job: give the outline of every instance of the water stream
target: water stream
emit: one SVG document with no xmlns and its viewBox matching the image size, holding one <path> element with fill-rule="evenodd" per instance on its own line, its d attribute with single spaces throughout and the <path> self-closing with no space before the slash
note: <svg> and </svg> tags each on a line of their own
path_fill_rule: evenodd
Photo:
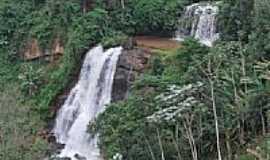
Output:
<svg viewBox="0 0 270 160">
<path fill-rule="evenodd" d="M 53 132 L 58 143 L 65 144 L 64 148 L 58 156 L 59 157 L 68 157 L 73 160 L 77 160 L 80 156 L 87 160 L 98 160 L 102 159 L 97 143 L 97 136 L 87 133 L 87 127 L 90 121 L 94 120 L 97 115 L 105 110 L 105 105 L 111 102 L 111 95 L 114 76 L 119 55 L 121 54 L 122 48 L 120 47 L 114 48 L 104 51 L 101 46 L 97 46 L 89 51 L 86 56 L 82 67 L 79 79 L 76 85 L 71 91 L 66 101 L 59 111 L 57 117 L 55 126 Z"/>
<path fill-rule="evenodd" d="M 217 32 L 217 15 L 219 11 L 218 7 L 212 4 L 208 3 L 196 3 L 186 7 L 184 16 L 180 18 L 180 24 L 178 29 L 176 33 L 176 38 L 174 39 L 181 41 L 185 39 L 187 37 L 193 37 L 198 40 L 202 43 L 208 46 L 212 46 L 213 42 L 214 42 L 219 38 L 219 34 Z"/>
</svg>

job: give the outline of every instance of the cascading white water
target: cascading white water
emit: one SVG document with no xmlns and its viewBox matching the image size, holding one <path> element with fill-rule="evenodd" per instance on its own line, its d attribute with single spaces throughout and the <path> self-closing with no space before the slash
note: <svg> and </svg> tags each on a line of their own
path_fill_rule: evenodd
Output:
<svg viewBox="0 0 270 160">
<path fill-rule="evenodd" d="M 196 3 L 186 7 L 186 10 L 184 15 L 185 16 L 180 19 L 180 24 L 179 28 L 176 33 L 176 38 L 174 39 L 181 41 L 185 38 L 189 36 L 193 37 L 197 39 L 202 43 L 208 46 L 212 46 L 213 42 L 217 40 L 219 38 L 219 34 L 217 32 L 217 15 L 219 10 L 218 7 L 209 3 Z"/>
<path fill-rule="evenodd" d="M 112 88 L 114 76 L 119 55 L 121 54 L 122 48 L 120 47 L 110 49 L 104 52 L 102 47 L 98 46 L 89 51 L 87 54 L 82 67 L 78 83 L 76 85 L 72 90 L 64 104 L 59 111 L 57 117 L 55 126 L 52 132 L 55 134 L 57 142 L 65 145 L 64 149 L 63 149 L 58 157 L 68 157 L 73 160 L 77 160 L 76 156 L 77 157 L 83 157 L 87 160 L 98 160 L 102 159 L 100 153 L 99 149 L 97 145 L 97 137 L 94 135 L 90 135 L 87 131 L 87 127 L 90 121 L 94 120 L 98 114 L 104 111 L 106 104 L 110 103 L 111 97 Z"/>
</svg>

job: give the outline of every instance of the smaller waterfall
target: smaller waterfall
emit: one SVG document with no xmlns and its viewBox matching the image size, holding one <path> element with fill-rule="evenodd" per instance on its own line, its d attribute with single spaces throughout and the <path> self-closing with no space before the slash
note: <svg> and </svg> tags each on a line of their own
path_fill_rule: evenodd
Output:
<svg viewBox="0 0 270 160">
<path fill-rule="evenodd" d="M 218 7 L 208 3 L 196 3 L 186 7 L 185 13 L 183 17 L 180 20 L 180 25 L 176 33 L 176 38 L 174 39 L 181 41 L 185 39 L 183 38 L 189 37 L 193 37 L 197 39 L 202 43 L 208 46 L 212 46 L 213 42 L 217 40 L 219 38 L 219 34 L 217 32 L 217 15 L 219 10 Z"/>
<path fill-rule="evenodd" d="M 89 122 L 95 119 L 97 115 L 105 110 L 105 105 L 110 103 L 114 74 L 116 70 L 117 61 L 122 49 L 121 47 L 113 48 L 103 52 L 103 47 L 99 46 L 89 51 L 86 56 L 81 71 L 78 83 L 76 85 L 72 90 L 64 104 L 59 111 L 57 117 L 55 126 L 53 132 L 55 135 L 58 143 L 65 144 L 64 148 L 58 157 L 68 157 L 73 160 L 77 160 L 79 156 L 80 157 L 85 157 L 82 159 L 89 160 L 102 160 L 99 149 L 97 145 L 97 138 L 95 135 L 91 136 L 91 135 L 87 133 L 87 127 Z"/>
</svg>

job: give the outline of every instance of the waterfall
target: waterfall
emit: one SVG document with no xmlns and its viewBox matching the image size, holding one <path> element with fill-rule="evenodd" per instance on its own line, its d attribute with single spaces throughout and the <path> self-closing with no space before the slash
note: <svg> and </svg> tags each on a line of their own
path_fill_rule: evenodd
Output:
<svg viewBox="0 0 270 160">
<path fill-rule="evenodd" d="M 208 46 L 212 46 L 213 42 L 217 40 L 219 38 L 219 34 L 217 32 L 217 15 L 219 10 L 218 7 L 209 3 L 196 3 L 186 7 L 184 15 L 180 20 L 180 24 L 178 29 L 176 33 L 176 38 L 174 39 L 181 41 L 185 38 L 188 37 L 193 37 L 198 40 L 202 43 Z"/>
<path fill-rule="evenodd" d="M 65 144 L 64 148 L 58 156 L 59 157 L 68 157 L 72 160 L 76 160 L 80 157 L 85 157 L 82 159 L 91 160 L 98 160 L 102 159 L 97 143 L 97 136 L 87 133 L 87 127 L 90 121 L 93 121 L 97 116 L 97 115 L 105 110 L 105 105 L 110 103 L 114 76 L 119 55 L 121 54 L 122 49 L 121 47 L 113 48 L 103 52 L 103 47 L 99 46 L 89 51 L 86 56 L 83 64 L 78 82 L 74 88 L 73 88 L 64 104 L 59 111 L 57 117 L 55 126 L 53 132 L 58 143 Z"/>
</svg>

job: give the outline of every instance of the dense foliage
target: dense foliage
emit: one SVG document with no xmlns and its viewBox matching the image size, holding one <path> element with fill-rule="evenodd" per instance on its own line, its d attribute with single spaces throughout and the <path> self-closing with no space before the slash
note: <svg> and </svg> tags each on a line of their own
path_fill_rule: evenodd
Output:
<svg viewBox="0 0 270 160">
<path fill-rule="evenodd" d="M 39 115 L 35 114 L 31 112 L 31 108 L 29 104 L 25 104 L 23 105 L 19 102 L 24 101 L 17 89 L 9 85 L 5 85 L 5 91 L 1 91 L 0 96 L 0 127 L 1 125 L 0 132 L 0 159 L 7 160 L 23 160 L 42 159 L 48 150 L 48 143 L 38 136 L 38 133 L 44 124 L 44 122 L 40 119 Z"/>
<path fill-rule="evenodd" d="M 266 0 L 224 0 L 219 4 L 220 8 L 219 21 L 219 29 L 221 33 L 221 40 L 212 48 L 205 47 L 191 38 L 182 43 L 183 47 L 176 51 L 159 51 L 164 54 L 156 53 L 151 62 L 151 69 L 135 82 L 131 95 L 127 100 L 110 105 L 106 111 L 98 117 L 96 121 L 89 124 L 89 132 L 100 133 L 100 145 L 104 154 L 107 159 L 147 160 L 192 160 L 222 159 L 231 160 L 255 160 L 255 157 L 265 159 L 269 158 L 270 142 L 269 136 L 270 102 L 269 96 L 270 64 L 269 58 L 270 46 L 270 2 Z M 92 46 L 101 43 L 108 47 L 121 44 L 130 36 L 141 34 L 153 34 L 169 35 L 174 32 L 178 24 L 178 19 L 186 5 L 201 1 L 196 0 L 97 0 L 87 12 L 81 9 L 82 1 L 72 0 L 0 0 L 0 131 L 0 159 L 9 160 L 26 160 L 43 159 L 48 150 L 48 144 L 39 138 L 38 132 L 44 128 L 46 122 L 54 113 L 50 112 L 50 107 L 56 96 L 66 88 L 74 75 L 79 71 L 83 54 Z M 49 50 L 55 38 L 61 39 L 65 49 L 64 54 L 58 61 L 51 63 L 41 58 L 35 61 L 23 61 L 22 56 L 28 42 L 36 38 L 42 51 Z"/>
<path fill-rule="evenodd" d="M 176 16 L 177 2 L 173 1 L 169 2 L 165 1 L 160 1 L 158 5 L 151 6 L 155 2 L 137 1 L 141 3 L 133 3 L 122 8 L 116 3 L 114 11 L 108 11 L 108 6 L 102 3 L 97 1 L 95 6 L 88 12 L 82 12 L 80 1 L 72 0 L 23 0 L 25 1 L 17 0 L 12 1 L 4 0 L 0 0 L 0 44 L 1 48 L 0 59 L 0 87 L 3 93 L 9 90 L 6 85 L 9 83 L 21 91 L 19 96 L 24 96 L 23 100 L 20 101 L 14 98 L 16 105 L 8 104 L 16 109 L 29 103 L 29 113 L 40 116 L 42 120 L 46 120 L 54 114 L 50 112 L 49 107 L 58 93 L 60 93 L 68 84 L 74 73 L 78 71 L 81 59 L 88 48 L 101 42 L 107 46 L 115 46 L 127 38 L 122 32 L 127 33 L 136 33 L 127 30 L 137 30 L 135 26 L 139 24 L 138 30 L 144 28 L 151 28 L 160 29 L 165 24 L 164 29 L 172 30 L 177 18 Z M 51 64 L 44 60 L 38 60 L 34 62 L 26 62 L 21 58 L 28 42 L 33 38 L 37 40 L 42 51 L 49 50 L 55 38 L 60 38 L 65 48 L 65 55 L 55 64 Z M 21 151 L 18 155 L 12 155 L 13 152 L 3 152 L 6 146 L 1 144 L 1 155 L 6 157 L 13 156 L 22 160 L 27 159 L 37 159 L 33 153 L 32 158 L 30 152 L 27 158 Z M 131 21 L 125 20 L 123 16 L 127 9 L 131 15 L 131 11 L 137 11 L 132 17 Z M 164 4 L 168 5 L 162 15 L 158 12 Z M 149 17 L 146 22 L 142 17 L 146 12 Z M 36 130 L 44 126 L 40 122 L 40 126 L 31 126 Z M 146 7 L 143 14 L 140 14 L 141 10 L 140 6 Z M 32 149 L 32 143 L 26 146 L 26 150 Z M 31 120 L 25 111 L 20 113 Z M 170 19 L 165 19 L 167 13 L 171 15 Z M 163 16 L 163 19 L 157 19 L 158 16 Z M 14 144 L 9 144 L 13 147 L 18 147 Z M 150 10 L 156 11 L 151 15 Z M 29 136 L 37 134 L 32 132 Z M 5 103 L 11 103 L 7 99 Z M 119 26 L 124 26 L 124 28 L 119 28 Z M 38 122 L 33 117 L 32 120 Z M 3 116 L 0 119 L 4 121 Z M 28 122 L 22 122 L 23 125 Z M 132 23 L 133 19 L 136 23 Z M 150 26 L 153 22 L 154 26 Z M 10 121 L 15 124 L 17 122 Z"/>
<path fill-rule="evenodd" d="M 90 124 L 90 132 L 99 131 L 102 146 L 108 159 L 121 155 L 125 159 L 160 159 L 164 160 L 183 159 L 226 159 L 230 160 L 264 158 L 269 157 L 269 139 L 264 139 L 260 146 L 257 137 L 266 137 L 269 133 L 269 76 L 268 39 L 270 22 L 266 19 L 270 17 L 269 7 L 270 3 L 266 1 L 241 1 L 225 1 L 220 4 L 221 8 L 220 21 L 221 41 L 210 49 L 203 46 L 193 40 L 188 40 L 183 43 L 183 47 L 177 52 L 166 57 L 156 57 L 153 63 L 152 70 L 136 83 L 132 97 L 126 101 L 111 105 L 104 113 L 100 115 L 95 123 Z M 147 89 L 151 94 L 147 93 L 150 97 L 143 94 Z"/>
<path fill-rule="evenodd" d="M 155 72 L 155 68 L 144 79 L 139 81 L 134 92 L 134 97 L 118 104 L 111 105 L 97 120 L 94 131 L 100 131 L 101 143 L 105 150 L 108 157 L 112 157 L 116 154 L 122 154 L 125 159 L 163 159 L 199 159 L 213 159 L 218 155 L 217 147 L 216 132 L 218 132 L 221 154 L 222 157 L 228 159 L 237 159 L 241 157 L 240 153 L 248 146 L 252 147 L 255 138 L 268 132 L 267 119 L 269 112 L 269 79 L 265 77 L 265 71 L 268 62 L 264 62 L 254 61 L 254 57 L 248 51 L 240 42 L 224 42 L 217 45 L 209 50 L 193 40 L 185 41 L 185 46 L 172 56 L 163 60 L 163 72 Z M 144 93 L 146 88 L 152 92 L 148 98 Z M 263 157 L 268 148 L 261 148 Z M 218 122 L 218 131 L 215 128 L 215 122 Z M 160 68 L 161 65 L 156 65 L 154 62 L 153 66 Z M 217 117 L 215 117 L 213 112 L 216 112 Z M 135 141 L 129 143 L 129 140 Z"/>
<path fill-rule="evenodd" d="M 177 21 L 176 17 L 181 13 L 183 5 L 184 5 L 184 1 L 180 1 L 170 0 L 166 1 L 162 0 L 150 0 L 146 1 L 138 0 L 127 1 L 123 9 L 121 9 L 114 7 L 111 13 L 113 20 L 117 20 L 115 24 L 114 23 L 115 27 L 119 29 L 128 33 L 145 33 L 152 34 L 150 33 L 161 34 L 158 32 L 170 31 L 174 31 L 177 25 Z"/>
</svg>

